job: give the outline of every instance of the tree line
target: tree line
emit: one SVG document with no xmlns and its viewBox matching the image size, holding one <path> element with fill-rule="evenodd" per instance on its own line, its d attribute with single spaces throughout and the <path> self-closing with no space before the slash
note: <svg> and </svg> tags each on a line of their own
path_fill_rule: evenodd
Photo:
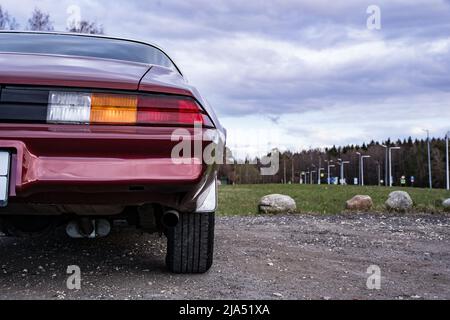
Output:
<svg viewBox="0 0 450 320">
<path fill-rule="evenodd" d="M 24 29 L 32 31 L 55 31 L 54 25 L 49 13 L 44 12 L 38 8 L 35 8 L 32 13 L 26 24 Z M 82 20 L 78 22 L 72 22 L 70 26 L 66 27 L 66 32 L 82 33 L 93 34 L 104 34 L 104 30 L 103 26 L 99 25 L 95 22 L 93 22 L 86 20 Z M 17 30 L 21 29 L 21 26 L 15 18 L 9 14 L 9 12 L 3 9 L 0 4 L 0 30 Z"/>
<path fill-rule="evenodd" d="M 282 183 L 299 183 L 301 178 L 305 179 L 301 172 L 316 171 L 313 177 L 313 183 L 318 183 L 317 172 L 319 167 L 324 168 L 322 172 L 321 183 L 327 183 L 327 161 L 336 167 L 330 169 L 330 177 L 340 177 L 340 167 L 337 159 L 350 162 L 344 166 L 345 178 L 348 184 L 354 184 L 354 178 L 359 178 L 359 156 L 357 152 L 371 157 L 364 160 L 364 179 L 365 185 L 377 185 L 386 181 L 386 149 L 381 145 L 390 146 L 397 146 L 401 149 L 392 151 L 392 168 L 393 184 L 399 186 L 402 182 L 402 177 L 405 177 L 404 182 L 406 186 L 419 187 L 425 188 L 429 186 L 428 171 L 428 149 L 426 140 L 413 139 L 409 137 L 408 139 L 393 141 L 389 140 L 381 142 L 372 141 L 368 144 L 359 145 L 335 146 L 330 148 L 305 150 L 300 152 L 294 152 L 288 151 L 280 153 L 278 173 L 272 176 L 262 176 L 259 169 L 263 166 L 258 158 L 221 165 L 219 169 L 219 177 L 224 183 L 237 184 Z M 446 188 L 446 150 L 445 139 L 433 138 L 431 142 L 431 159 L 433 188 Z"/>
</svg>

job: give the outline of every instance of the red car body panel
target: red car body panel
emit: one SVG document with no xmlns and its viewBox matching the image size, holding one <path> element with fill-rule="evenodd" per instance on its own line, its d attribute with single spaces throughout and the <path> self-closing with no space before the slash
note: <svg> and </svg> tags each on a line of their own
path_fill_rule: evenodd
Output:
<svg viewBox="0 0 450 320">
<path fill-rule="evenodd" d="M 33 85 L 90 88 L 126 90 L 137 90 L 141 79 L 151 66 L 138 63 L 83 57 L 75 57 L 28 54 L 0 53 L 0 84 Z"/>
<path fill-rule="evenodd" d="M 140 91 L 149 92 L 161 92 L 161 90 L 167 93 L 182 95 L 195 96 L 191 87 L 187 84 L 182 76 L 177 72 L 173 70 L 165 68 L 158 66 L 153 66 L 149 71 L 143 78 L 140 83 L 139 88 Z"/>
<path fill-rule="evenodd" d="M 171 158 L 171 150 L 177 142 L 170 140 L 174 127 L 151 127 L 99 125 L 27 124 L 0 123 L 0 148 L 13 151 L 9 196 L 9 203 L 35 203 L 68 204 L 80 203 L 138 205 L 153 201 L 181 210 L 195 210 L 197 196 L 213 177 L 215 168 L 204 164 L 201 159 L 193 158 L 191 164 L 174 164 Z M 149 92 L 183 95 L 195 98 L 208 114 L 218 131 L 224 132 L 211 108 L 195 89 L 187 84 L 181 74 L 167 68 L 139 63 L 94 58 L 30 54 L 0 53 L 0 85 L 45 86 L 59 88 L 79 88 Z M 212 142 L 202 140 L 202 148 Z M 192 139 L 194 128 L 187 128 Z M 7 213 L 9 208 L 1 208 L 0 213 Z"/>
<path fill-rule="evenodd" d="M 171 140 L 169 129 L 160 128 L 146 128 L 145 132 L 135 133 L 112 132 L 106 133 L 97 133 L 94 129 L 73 128 L 69 132 L 68 127 L 39 125 L 0 125 L 0 149 L 7 149 L 11 148 L 17 151 L 18 170 L 16 178 L 16 185 L 9 190 L 22 192 L 37 184 L 70 184 L 87 185 L 97 183 L 115 185 L 148 184 L 173 181 L 185 183 L 198 182 L 202 172 L 202 164 L 201 159 L 192 158 L 191 163 L 174 165 L 170 156 L 170 147 L 175 144 Z M 49 137 L 53 143 L 48 144 Z"/>
<path fill-rule="evenodd" d="M 155 127 L 88 126 L 70 125 L 23 124 L 0 124 L 0 149 L 13 151 L 14 155 L 9 191 L 10 202 L 25 202 L 70 204 L 79 203 L 102 204 L 111 203 L 133 205 L 141 205 L 150 199 L 165 198 L 167 193 L 185 193 L 202 186 L 207 168 L 200 159 L 192 158 L 192 162 L 185 164 L 175 164 L 170 157 L 172 148 L 178 142 L 170 140 L 173 128 Z M 161 199 L 162 203 L 178 208 L 185 206 L 191 207 L 194 203 L 171 202 Z M 193 129 L 188 130 L 192 139 Z M 202 139 L 202 145 L 208 142 Z M 107 194 L 114 194 L 113 198 Z"/>
</svg>

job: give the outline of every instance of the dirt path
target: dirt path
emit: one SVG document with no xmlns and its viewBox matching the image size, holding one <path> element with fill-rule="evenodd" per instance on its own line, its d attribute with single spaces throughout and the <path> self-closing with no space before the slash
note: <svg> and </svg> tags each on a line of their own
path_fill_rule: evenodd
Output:
<svg viewBox="0 0 450 320">
<path fill-rule="evenodd" d="M 164 266 L 165 240 L 153 235 L 141 235 L 130 229 L 120 229 L 106 239 L 74 241 L 60 234 L 31 242 L 21 239 L 0 238 L 0 299 L 74 299 L 78 298 L 97 299 L 199 299 L 381 299 L 450 299 L 450 216 L 432 216 L 428 215 L 396 216 L 362 215 L 324 217 L 307 215 L 303 216 L 217 218 L 215 263 L 211 271 L 204 275 L 173 275 L 166 272 Z M 82 288 L 78 291 L 68 290 L 66 286 L 66 269 L 68 265 L 79 265 L 82 273 Z M 366 289 L 367 269 L 371 265 L 380 266 L 382 278 L 380 291 Z"/>
</svg>

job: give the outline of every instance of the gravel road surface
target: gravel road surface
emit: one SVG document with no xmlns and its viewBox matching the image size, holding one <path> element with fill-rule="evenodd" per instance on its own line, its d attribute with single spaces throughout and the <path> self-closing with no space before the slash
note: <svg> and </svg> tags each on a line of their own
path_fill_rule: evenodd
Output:
<svg viewBox="0 0 450 320">
<path fill-rule="evenodd" d="M 215 262 L 210 272 L 202 275 L 172 275 L 164 269 L 165 239 L 155 235 L 144 235 L 130 228 L 118 228 L 108 238 L 95 240 L 71 240 L 61 231 L 41 239 L 28 240 L 0 237 L 0 299 L 233 299 L 450 299 L 450 215 L 387 215 L 366 214 L 327 216 L 305 215 L 244 217 L 221 217 L 217 219 L 216 230 Z M 81 270 L 81 290 L 69 290 L 66 285 L 68 275 L 66 271 L 69 265 L 78 265 Z M 367 267 L 377 265 L 381 270 L 381 290 L 367 290 Z"/>
</svg>

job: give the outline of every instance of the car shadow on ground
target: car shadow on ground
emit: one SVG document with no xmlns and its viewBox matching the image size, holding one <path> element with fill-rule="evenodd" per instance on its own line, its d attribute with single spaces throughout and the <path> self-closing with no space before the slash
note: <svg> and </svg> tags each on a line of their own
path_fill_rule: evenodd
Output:
<svg viewBox="0 0 450 320">
<path fill-rule="evenodd" d="M 64 231 L 59 229 L 45 236 L 31 239 L 19 238 L 0 237 L 0 286 L 2 281 L 9 277 L 16 278 L 25 278 L 29 275 L 42 275 L 48 272 L 51 278 L 58 278 L 62 275 L 67 276 L 67 267 L 71 265 L 79 266 L 83 274 L 103 274 L 109 277 L 115 273 L 126 274 L 131 273 L 136 274 L 149 272 L 156 273 L 167 273 L 164 262 L 166 247 L 164 236 L 143 234 L 131 228 L 115 230 L 107 237 L 98 239 L 72 239 L 65 235 Z"/>
</svg>

